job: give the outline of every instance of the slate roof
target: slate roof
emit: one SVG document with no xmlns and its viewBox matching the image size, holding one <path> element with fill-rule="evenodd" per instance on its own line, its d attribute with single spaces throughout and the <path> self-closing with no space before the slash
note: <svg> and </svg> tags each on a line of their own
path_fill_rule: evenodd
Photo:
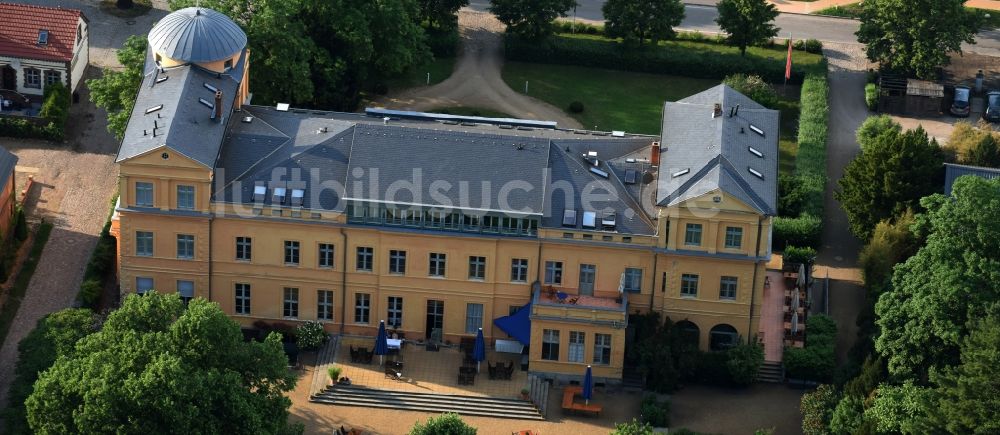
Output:
<svg viewBox="0 0 1000 435">
<path fill-rule="evenodd" d="M 6 3 L 0 3 L 0 55 L 21 58 L 71 62 L 73 57 L 77 31 L 77 25 L 80 18 L 87 20 L 81 11 L 76 9 L 58 8 Z M 45 45 L 38 45 L 39 31 L 42 29 L 48 30 L 48 39 Z"/>
<path fill-rule="evenodd" d="M 780 115 L 778 111 L 767 109 L 726 85 L 720 85 L 676 102 L 665 102 L 661 138 L 661 164 L 658 176 L 656 203 L 661 206 L 674 205 L 717 189 L 736 198 L 765 215 L 776 215 Z M 715 104 L 721 105 L 722 114 L 713 117 Z M 729 115 L 736 106 L 740 106 L 734 117 Z M 760 130 L 764 135 L 756 133 L 754 129 Z M 761 154 L 756 156 L 751 148 Z"/>
<path fill-rule="evenodd" d="M 164 69 L 161 73 L 153 62 L 152 51 L 147 51 L 144 77 L 117 156 L 117 162 L 135 157 L 165 145 L 170 149 L 210 168 L 214 167 L 222 142 L 227 123 L 243 73 L 246 56 L 245 50 L 240 60 L 229 73 L 220 75 L 191 64 Z M 210 119 L 214 110 L 199 101 L 203 100 L 214 105 L 215 92 L 206 85 L 222 91 L 223 117 L 221 121 Z"/>
<path fill-rule="evenodd" d="M 946 163 L 945 166 L 946 171 L 945 178 L 944 193 L 950 196 L 954 182 L 959 177 L 968 175 L 981 177 L 987 179 L 993 179 L 1000 178 L 1000 169 Z"/>
<path fill-rule="evenodd" d="M 6 188 L 6 184 L 14 170 L 18 161 L 18 157 L 6 149 L 7 148 L 0 147 L 0 191 L 2 191 Z"/>
<path fill-rule="evenodd" d="M 170 59 L 188 62 L 202 63 L 216 61 L 228 58 L 241 51 L 246 47 L 247 37 L 240 27 L 225 15 L 211 9 L 195 7 L 188 7 L 171 13 L 159 21 L 148 34 L 149 45 L 156 52 Z"/>
</svg>

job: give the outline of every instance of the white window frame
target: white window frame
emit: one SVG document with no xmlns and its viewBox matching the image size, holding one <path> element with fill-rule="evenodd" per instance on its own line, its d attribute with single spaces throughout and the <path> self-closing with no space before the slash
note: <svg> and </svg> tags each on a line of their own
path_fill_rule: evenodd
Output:
<svg viewBox="0 0 1000 435">
<path fill-rule="evenodd" d="M 730 276 L 720 276 L 720 285 L 719 298 L 722 300 L 735 300 L 738 289 L 738 277 Z"/>
<path fill-rule="evenodd" d="M 485 256 L 469 256 L 469 280 L 482 281 L 486 279 L 486 267 L 487 261 Z"/>
<path fill-rule="evenodd" d="M 560 330 L 550 329 L 543 329 L 543 335 L 541 351 L 541 359 L 549 361 L 559 361 Z"/>
<path fill-rule="evenodd" d="M 389 296 L 387 300 L 387 326 L 395 328 L 399 328 L 402 326 L 403 314 L 403 298 L 398 296 Z"/>
<path fill-rule="evenodd" d="M 443 253 L 435 253 L 433 252 L 429 254 L 429 258 L 428 275 L 434 277 L 446 277 L 447 254 Z"/>
<path fill-rule="evenodd" d="M 289 319 L 297 319 L 299 316 L 299 289 L 295 287 L 283 287 L 283 308 L 282 317 Z"/>
<path fill-rule="evenodd" d="M 592 364 L 599 365 L 610 365 L 612 356 L 612 342 L 613 338 L 611 334 L 595 333 L 594 350 L 592 361 Z M 608 359 L 603 358 L 606 354 Z"/>
<path fill-rule="evenodd" d="M 685 234 L 684 245 L 689 246 L 702 246 L 702 240 L 703 228 L 702 224 L 692 223 L 687 223 L 685 229 Z"/>
<path fill-rule="evenodd" d="M 181 210 L 194 210 L 195 206 L 195 190 L 194 186 L 188 185 L 176 185 L 177 204 L 177 208 Z M 182 190 L 186 191 L 182 194 Z M 181 198 L 185 198 L 183 202 Z"/>
<path fill-rule="evenodd" d="M 334 268 L 335 250 L 335 245 L 328 243 L 319 243 L 317 248 L 318 256 L 318 267 L 323 268 Z"/>
<path fill-rule="evenodd" d="M 176 288 L 177 292 L 181 299 L 184 305 L 187 306 L 194 297 L 194 282 L 190 280 L 176 280 Z M 188 292 L 188 288 L 190 289 Z"/>
<path fill-rule="evenodd" d="M 389 255 L 389 274 L 400 275 L 405 275 L 406 271 L 406 265 L 407 251 L 403 250 L 390 250 Z"/>
<path fill-rule="evenodd" d="M 356 248 L 356 271 L 362 271 L 369 272 L 373 271 L 374 257 L 374 248 L 370 247 L 360 246 Z"/>
<path fill-rule="evenodd" d="M 284 240 L 284 264 L 288 266 L 298 266 L 301 260 L 300 253 L 301 244 L 299 241 L 289 240 Z"/>
<path fill-rule="evenodd" d="M 570 331 L 569 336 L 568 351 L 567 362 L 583 363 L 585 351 L 586 333 L 581 331 Z"/>
<path fill-rule="evenodd" d="M 640 268 L 633 268 L 627 267 L 624 271 L 624 291 L 629 292 L 641 293 L 643 270 Z"/>
<path fill-rule="evenodd" d="M 520 258 L 513 258 L 511 264 L 511 282 L 523 283 L 527 282 L 528 276 L 528 259 Z"/>
<path fill-rule="evenodd" d="M 252 261 L 252 237 L 237 236 L 235 240 L 235 259 L 238 261 Z"/>
<path fill-rule="evenodd" d="M 367 293 L 355 293 L 355 306 L 354 323 L 361 324 L 370 324 L 371 294 Z"/>
<path fill-rule="evenodd" d="M 150 277 L 136 277 L 136 294 L 143 294 L 149 291 L 153 291 L 155 288 L 155 283 L 154 278 Z M 148 281 L 148 288 L 142 288 L 147 287 L 142 284 Z"/>
<path fill-rule="evenodd" d="M 480 303 L 467 303 L 466 319 L 465 326 L 465 332 L 468 334 L 476 334 L 483 324 L 484 309 L 484 305 Z"/>
<path fill-rule="evenodd" d="M 235 283 L 234 288 L 234 312 L 238 315 L 251 315 L 251 284 L 247 283 Z"/>
<path fill-rule="evenodd" d="M 545 271 L 544 284 L 553 285 L 562 285 L 563 273 L 563 262 L 551 260 L 545 262 Z"/>
<path fill-rule="evenodd" d="M 682 274 L 681 279 L 680 295 L 683 297 L 697 297 L 700 276 L 696 274 Z M 693 282 L 693 293 L 690 288 Z"/>
<path fill-rule="evenodd" d="M 317 291 L 317 320 L 324 321 L 334 321 L 334 295 L 332 290 L 327 290 L 321 289 Z"/>
<path fill-rule="evenodd" d="M 135 182 L 135 203 L 137 207 L 154 207 L 155 201 L 155 193 L 154 184 L 150 182 Z"/>
<path fill-rule="evenodd" d="M 727 226 L 726 229 L 724 241 L 724 247 L 727 249 L 742 249 L 743 229 L 742 227 Z M 735 241 L 735 243 L 731 242 Z"/>
<path fill-rule="evenodd" d="M 188 234 L 177 234 L 177 247 L 176 258 L 181 259 L 195 259 L 195 236 Z"/>
<path fill-rule="evenodd" d="M 150 231 L 136 231 L 136 256 L 141 256 L 152 257 L 154 254 L 154 233 Z M 149 249 L 142 249 L 147 248 Z"/>
</svg>

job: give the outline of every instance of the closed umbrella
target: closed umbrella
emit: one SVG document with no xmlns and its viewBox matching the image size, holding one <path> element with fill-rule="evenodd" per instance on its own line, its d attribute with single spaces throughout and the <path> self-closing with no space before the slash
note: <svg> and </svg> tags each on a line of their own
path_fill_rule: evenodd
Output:
<svg viewBox="0 0 1000 435">
<path fill-rule="evenodd" d="M 592 369 L 590 365 L 588 365 L 585 374 L 583 383 L 582 394 L 586 404 L 589 404 L 589 400 L 592 398 L 593 388 Z"/>
<path fill-rule="evenodd" d="M 791 306 L 791 309 L 797 311 L 800 306 L 801 303 L 800 298 L 800 292 L 798 289 L 794 290 L 793 298 Z"/>
<path fill-rule="evenodd" d="M 794 335 L 798 333 L 799 321 L 799 316 L 797 311 L 792 314 L 791 325 L 791 333 Z"/>
<path fill-rule="evenodd" d="M 800 266 L 798 273 L 797 285 L 797 289 L 800 290 L 804 289 L 806 282 L 806 272 L 805 265 L 803 262 Z"/>
<path fill-rule="evenodd" d="M 482 328 L 479 328 L 477 334 L 472 353 L 473 358 L 477 363 L 477 373 L 479 372 L 480 366 L 481 361 L 485 360 L 486 356 L 485 351 L 485 342 L 483 334 Z"/>
<path fill-rule="evenodd" d="M 388 352 L 387 334 L 384 320 L 381 319 L 378 332 L 375 343 L 374 350 L 374 354 L 379 355 L 380 357 L 380 365 L 384 364 L 383 358 Z"/>
</svg>

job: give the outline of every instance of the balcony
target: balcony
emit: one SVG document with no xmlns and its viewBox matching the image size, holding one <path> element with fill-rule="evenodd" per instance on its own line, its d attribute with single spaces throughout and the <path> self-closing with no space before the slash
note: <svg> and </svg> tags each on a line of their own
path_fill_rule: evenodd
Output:
<svg viewBox="0 0 1000 435">
<path fill-rule="evenodd" d="M 622 293 L 620 298 L 600 297 L 570 294 L 557 291 L 550 291 L 540 288 L 536 288 L 533 295 L 533 318 L 557 320 L 583 321 L 596 324 L 606 324 L 616 328 L 624 327 L 627 316 L 627 294 Z"/>
</svg>

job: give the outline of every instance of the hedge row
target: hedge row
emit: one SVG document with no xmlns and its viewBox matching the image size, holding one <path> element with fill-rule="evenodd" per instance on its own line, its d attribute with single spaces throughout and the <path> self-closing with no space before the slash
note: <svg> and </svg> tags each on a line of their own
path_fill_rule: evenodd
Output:
<svg viewBox="0 0 1000 435">
<path fill-rule="evenodd" d="M 602 23 L 597 25 L 563 20 L 557 20 L 553 22 L 553 30 L 555 34 L 577 34 L 598 35 L 605 36 L 605 27 Z M 714 34 L 693 31 L 677 31 L 674 36 L 673 40 L 696 41 L 711 42 L 720 44 L 724 44 L 727 39 L 726 33 Z M 823 46 L 821 41 L 814 39 L 808 39 L 806 40 L 795 40 L 793 43 L 793 49 L 821 55 Z M 787 48 L 788 39 L 772 39 L 767 45 L 774 46 L 778 48 Z"/>
<path fill-rule="evenodd" d="M 784 350 L 783 361 L 786 371 L 786 376 L 789 378 L 819 382 L 827 382 L 832 378 L 836 366 L 835 361 L 835 350 L 837 325 L 828 315 L 814 314 L 807 318 L 805 332 L 805 344 L 804 348 L 788 347 Z"/>
<path fill-rule="evenodd" d="M 61 84 L 57 83 L 45 86 L 43 101 L 39 115 L 43 122 L 36 123 L 29 119 L 21 118 L 0 117 L 0 136 L 49 140 L 54 141 L 61 141 L 64 136 L 65 123 L 68 116 L 70 101 L 69 90 Z"/>
<path fill-rule="evenodd" d="M 77 296 L 78 300 L 82 306 L 93 309 L 97 307 L 107 279 L 114 274 L 117 244 L 115 239 L 110 233 L 111 219 L 119 195 L 114 195 L 111 201 L 111 206 L 108 217 L 86 267 L 84 278 Z"/>
<path fill-rule="evenodd" d="M 741 56 L 735 49 L 731 53 L 706 50 L 698 46 L 670 44 L 638 50 L 628 50 L 617 40 L 581 38 L 562 35 L 554 35 L 544 42 L 528 42 L 510 35 L 505 39 L 506 59 L 512 61 L 571 65 L 660 74 L 669 74 L 695 78 L 721 79 L 734 74 L 757 74 L 769 82 L 780 82 L 784 79 L 785 61 L 751 55 Z M 807 67 L 793 64 L 791 83 L 801 83 L 807 72 Z"/>
</svg>

